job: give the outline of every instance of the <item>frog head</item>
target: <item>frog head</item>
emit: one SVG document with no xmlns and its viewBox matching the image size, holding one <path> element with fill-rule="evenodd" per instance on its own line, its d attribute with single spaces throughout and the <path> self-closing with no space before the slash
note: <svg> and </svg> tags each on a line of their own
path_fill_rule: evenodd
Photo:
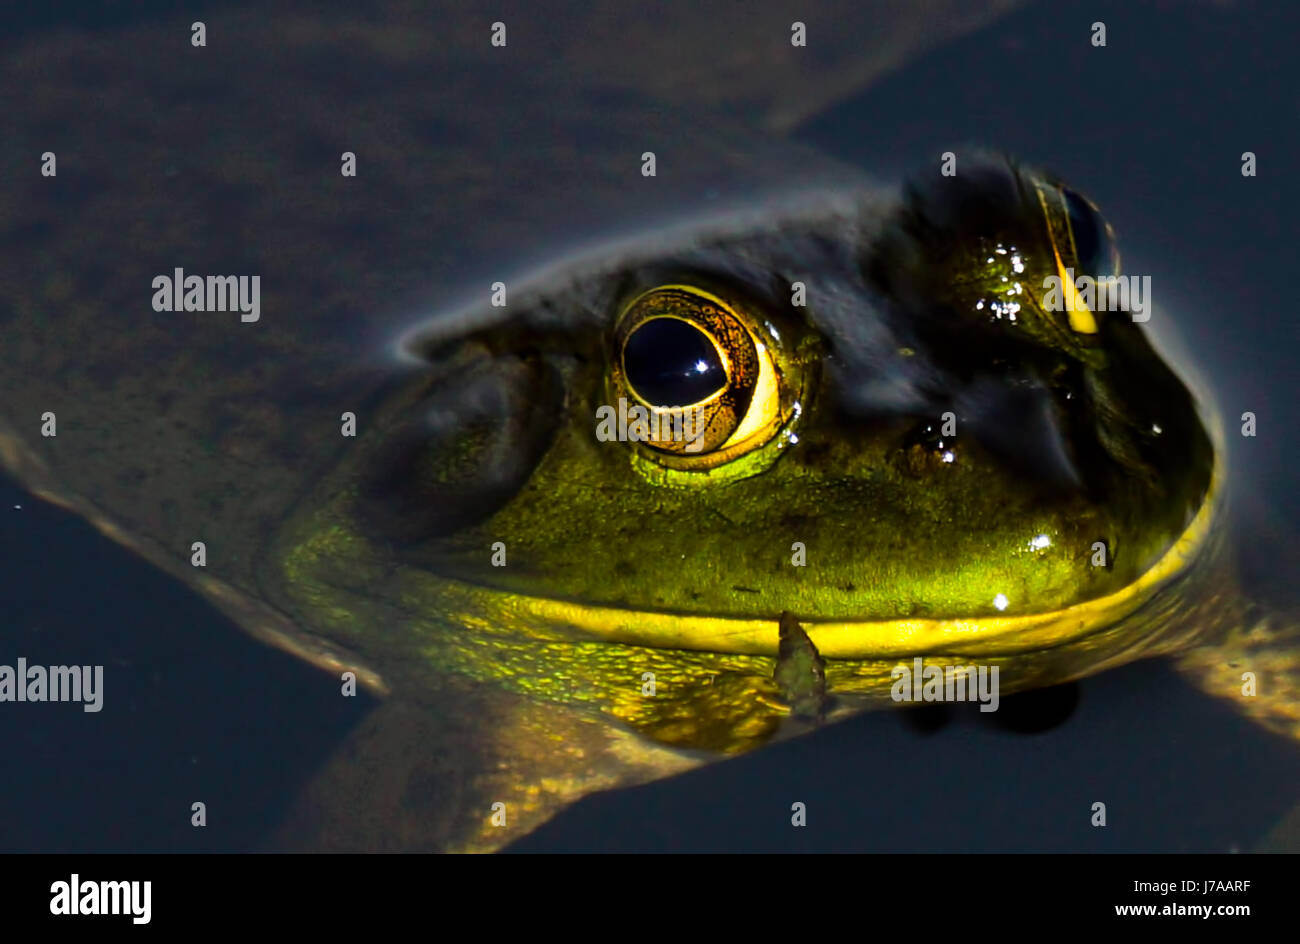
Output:
<svg viewBox="0 0 1300 944">
<path fill-rule="evenodd" d="M 639 660 L 685 659 L 692 679 L 737 670 L 757 678 L 778 648 L 777 616 L 796 616 L 825 658 L 876 665 L 929 652 L 998 656 L 1061 644 L 1123 618 L 1181 569 L 1206 536 L 1215 455 L 1192 396 L 1149 342 L 1132 310 L 1110 310 L 1086 282 L 1120 275 L 1113 232 L 1094 205 L 1062 182 L 1004 159 L 986 159 L 959 175 L 915 182 L 900 195 L 861 194 L 736 228 L 702 228 L 664 248 L 563 270 L 475 318 L 427 326 L 404 341 L 411 367 L 365 415 L 365 430 L 289 531 L 283 550 L 288 606 L 315 608 L 356 648 L 405 650 L 413 634 L 421 649 L 402 664 L 434 660 L 545 692 L 601 689 L 600 676 L 621 672 L 619 685 L 634 686 Z M 376 607 L 360 618 L 359 597 Z"/>
</svg>

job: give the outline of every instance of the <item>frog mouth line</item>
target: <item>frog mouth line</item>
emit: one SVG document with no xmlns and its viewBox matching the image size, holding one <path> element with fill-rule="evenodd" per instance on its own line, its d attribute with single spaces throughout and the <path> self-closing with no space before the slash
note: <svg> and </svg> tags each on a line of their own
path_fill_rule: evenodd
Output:
<svg viewBox="0 0 1300 944">
<path fill-rule="evenodd" d="M 1216 468 L 1204 502 L 1185 530 L 1154 565 L 1129 584 L 1111 594 L 1052 611 L 1013 616 L 966 617 L 872 621 L 826 620 L 794 614 L 822 656 L 837 659 L 890 659 L 938 653 L 961 653 L 967 656 L 996 656 L 1041 650 L 1068 643 L 1118 623 L 1183 574 L 1208 543 L 1218 504 L 1220 470 Z M 663 611 L 643 611 L 516 594 L 462 583 L 450 596 L 464 596 L 454 608 L 470 624 L 487 617 L 497 626 L 511 626 L 534 633 L 547 634 L 547 627 L 567 626 L 604 641 L 658 648 L 776 656 L 778 644 L 777 613 L 768 618 L 681 615 Z"/>
</svg>

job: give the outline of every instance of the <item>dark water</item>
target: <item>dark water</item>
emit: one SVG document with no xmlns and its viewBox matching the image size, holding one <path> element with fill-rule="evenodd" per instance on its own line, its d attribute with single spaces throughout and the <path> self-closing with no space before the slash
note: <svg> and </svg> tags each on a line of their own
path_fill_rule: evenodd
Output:
<svg viewBox="0 0 1300 944">
<path fill-rule="evenodd" d="M 1287 5 L 1085 3 L 1033 7 L 927 57 L 800 131 L 804 138 L 890 178 L 972 143 L 1002 147 L 1060 173 L 1097 201 L 1120 232 L 1128 270 L 1151 274 L 1159 308 L 1178 315 L 1178 333 L 1218 392 L 1226 415 L 1255 411 L 1261 434 L 1232 446 L 1249 525 L 1261 538 L 1245 547 L 1251 588 L 1280 605 L 1295 600 L 1284 579 L 1300 517 L 1294 491 L 1296 313 L 1288 292 L 1295 248 L 1298 65 L 1291 46 L 1300 20 Z M 1251 850 L 1300 796 L 1300 746 L 1258 729 L 1182 681 L 1165 663 L 1128 666 L 1062 691 L 1005 702 L 998 727 L 971 711 L 930 726 L 892 713 L 855 719 L 802 739 L 646 787 L 582 801 L 515 847 L 519 850 Z M 70 516 L 0 480 L 0 588 L 7 638 L 39 662 L 111 665 L 110 711 L 88 716 L 75 706 L 10 705 L 0 712 L 0 850 L 236 850 L 258 848 L 310 773 L 373 703 L 342 700 L 315 670 L 251 641 L 199 598 Z M 110 27 L 192 4 L 86 4 L 87 25 Z M 12 36 L 58 26 L 55 12 L 34 8 Z M 1088 808 L 1099 799 L 1109 806 L 1109 828 L 1089 827 Z M 189 804 L 208 802 L 210 828 L 189 828 Z M 791 829 L 788 810 L 796 799 L 809 805 L 809 827 Z M 1238 167 L 1243 150 L 1258 154 L 1259 177 L 1242 179 Z M 1089 24 L 1107 23 L 1108 47 L 1089 45 Z"/>
</svg>

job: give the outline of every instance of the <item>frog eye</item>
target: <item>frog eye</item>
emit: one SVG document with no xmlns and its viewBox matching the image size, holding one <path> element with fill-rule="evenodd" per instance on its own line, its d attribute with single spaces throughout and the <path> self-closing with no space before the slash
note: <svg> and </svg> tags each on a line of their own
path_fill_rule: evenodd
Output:
<svg viewBox="0 0 1300 944">
<path fill-rule="evenodd" d="M 1119 255 L 1112 229 L 1092 203 L 1069 188 L 1061 187 L 1060 192 L 1065 205 L 1076 271 L 1098 278 L 1117 276 L 1120 271 Z"/>
<path fill-rule="evenodd" d="M 1071 295 L 1067 305 L 1070 329 L 1079 335 L 1095 335 L 1098 330 L 1097 321 L 1090 307 L 1074 296 L 1075 278 L 1082 276 L 1103 280 L 1119 276 L 1120 260 L 1112 228 L 1104 219 L 1094 204 L 1068 187 L 1035 177 L 1032 182 L 1044 215 L 1056 270 L 1063 290 Z"/>
<path fill-rule="evenodd" d="M 1093 203 L 1070 188 L 1040 178 L 1033 181 L 1044 216 L 1059 275 L 1065 280 L 1068 268 L 1077 276 L 1086 275 L 1096 279 L 1117 276 L 1120 271 L 1120 259 L 1113 230 Z"/>
<path fill-rule="evenodd" d="M 653 459 L 676 469 L 707 469 L 744 454 L 768 442 L 786 417 L 782 407 L 781 376 L 769 336 L 752 311 L 742 303 L 687 285 L 662 285 L 638 295 L 622 309 L 615 334 L 610 371 L 610 400 L 642 408 L 643 427 L 633 439 L 644 444 Z"/>
</svg>

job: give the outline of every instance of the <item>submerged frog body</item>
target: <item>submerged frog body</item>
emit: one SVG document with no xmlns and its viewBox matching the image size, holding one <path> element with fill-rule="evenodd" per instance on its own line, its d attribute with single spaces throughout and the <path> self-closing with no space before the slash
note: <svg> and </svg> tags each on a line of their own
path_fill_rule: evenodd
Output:
<svg viewBox="0 0 1300 944">
<path fill-rule="evenodd" d="M 908 188 L 885 186 L 698 103 L 677 113 L 648 98 L 589 89 L 545 55 L 493 61 L 483 87 L 445 81 L 464 61 L 430 63 L 408 45 L 419 25 L 355 24 L 333 35 L 287 13 L 273 30 L 250 20 L 238 63 L 187 59 L 163 29 L 142 29 L 120 48 L 149 49 L 138 71 L 122 73 L 112 52 L 55 43 L 9 62 L 5 88 L 41 88 L 12 153 L 39 153 L 49 127 L 75 127 L 101 151 L 64 153 L 59 178 L 35 188 L 18 163 L 5 168 L 0 458 L 36 492 L 66 504 L 196 588 L 252 632 L 335 673 L 350 672 L 391 701 L 350 740 L 286 828 L 287 842 L 319 848 L 497 848 L 587 792 L 660 777 L 860 709 L 893 705 L 897 667 L 995 669 L 1002 693 L 1062 682 L 1144 656 L 1189 649 L 1185 663 L 1211 691 L 1230 693 L 1244 652 L 1269 693 L 1245 707 L 1275 728 L 1296 733 L 1296 666 L 1288 629 L 1248 611 L 1223 566 L 1224 476 L 1212 420 L 1128 312 L 1048 300 L 1048 281 L 1118 274 L 1113 237 L 1097 209 L 1066 183 L 997 155 L 963 161 L 960 176 L 919 175 Z M 188 274 L 260 277 L 259 319 L 150 309 L 151 280 L 181 268 Z M 610 439 L 600 421 L 624 402 L 656 416 L 690 410 L 691 437 L 669 422 Z M 103 108 L 30 76 L 47 73 L 105 87 Z M 338 151 L 360 149 L 358 178 L 337 176 Z M 659 179 L 638 172 L 648 147 L 660 151 Z M 206 542 L 207 567 L 189 565 L 193 541 Z M 513 87 L 550 106 L 520 110 Z M 58 436 L 39 434 L 43 414 L 58 416 Z"/>
</svg>

